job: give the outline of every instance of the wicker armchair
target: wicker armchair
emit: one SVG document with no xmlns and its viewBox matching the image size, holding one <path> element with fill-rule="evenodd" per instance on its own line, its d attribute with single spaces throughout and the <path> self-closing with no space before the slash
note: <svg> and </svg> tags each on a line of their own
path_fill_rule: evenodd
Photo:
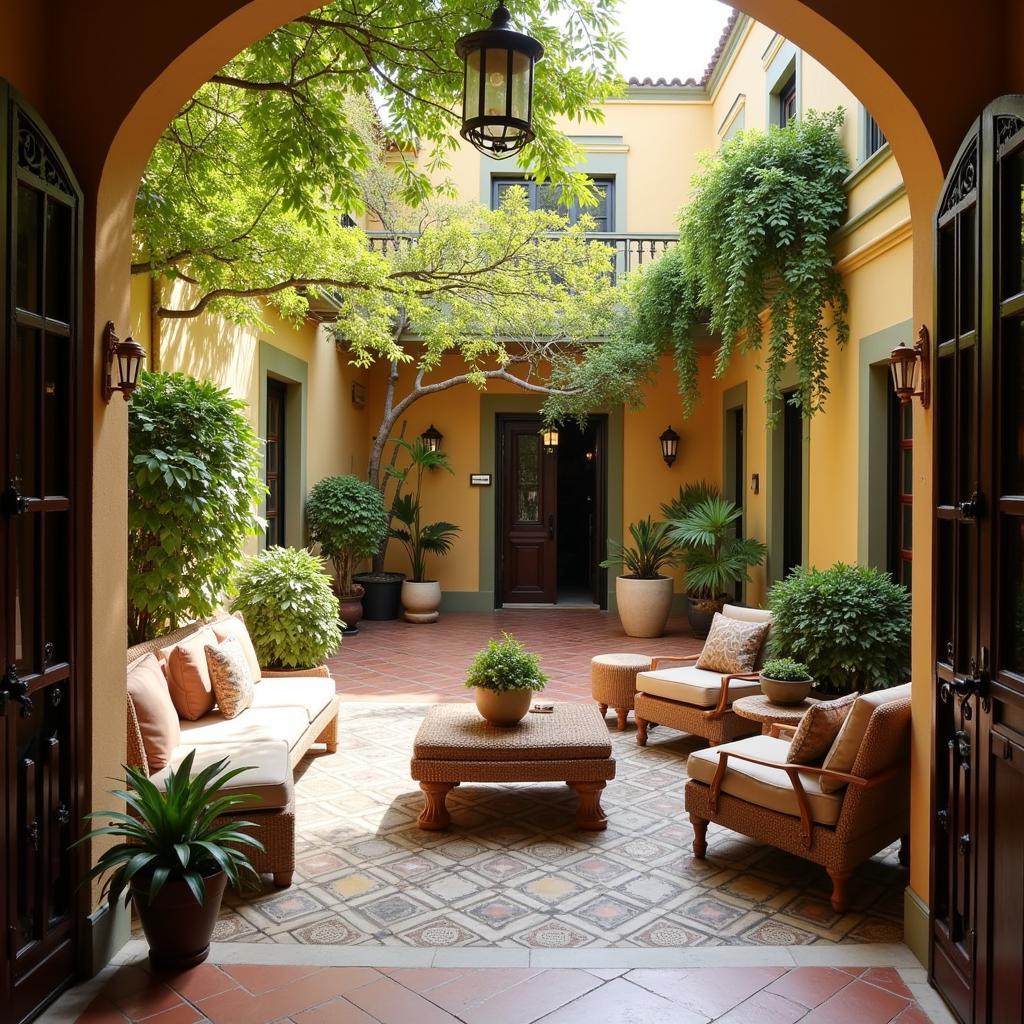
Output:
<svg viewBox="0 0 1024 1024">
<path fill-rule="evenodd" d="M 758 672 L 723 676 L 696 668 L 694 664 L 701 656 L 696 654 L 685 656 L 658 656 L 653 658 L 651 670 L 637 675 L 637 692 L 634 703 L 638 745 L 646 745 L 650 728 L 658 724 L 703 737 L 714 745 L 759 732 L 759 723 L 741 718 L 731 710 L 733 700 L 760 692 Z M 726 617 L 746 621 L 771 622 L 771 612 L 726 604 L 722 612 Z M 768 645 L 767 638 L 757 663 L 759 668 Z M 665 669 L 669 665 L 682 666 Z"/>
<path fill-rule="evenodd" d="M 696 751 L 689 756 L 685 803 L 694 830 L 693 853 L 700 860 L 707 852 L 707 828 L 710 821 L 823 866 L 833 882 L 831 904 L 838 914 L 848 909 L 847 882 L 856 867 L 898 839 L 903 840 L 909 830 L 910 685 L 861 695 L 857 703 L 862 705 L 858 721 L 864 723 L 844 738 L 857 746 L 850 772 L 786 763 L 793 727 L 774 726 L 772 736 L 753 736 L 710 750 Z M 899 857 L 906 864 L 905 840 Z"/>
</svg>

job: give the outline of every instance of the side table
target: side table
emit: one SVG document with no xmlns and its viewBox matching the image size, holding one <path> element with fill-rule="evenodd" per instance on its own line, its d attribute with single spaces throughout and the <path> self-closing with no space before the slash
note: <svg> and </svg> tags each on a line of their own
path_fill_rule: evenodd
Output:
<svg viewBox="0 0 1024 1024">
<path fill-rule="evenodd" d="M 609 707 L 615 708 L 617 715 L 617 725 L 619 732 L 625 729 L 629 711 L 634 709 L 637 674 L 651 670 L 652 659 L 643 655 L 627 653 L 612 653 L 592 657 L 591 671 L 592 697 L 598 704 L 603 717 Z"/>
<path fill-rule="evenodd" d="M 771 702 L 767 697 L 761 694 L 738 698 L 733 701 L 732 709 L 739 717 L 761 723 L 763 735 L 768 735 L 775 724 L 794 726 L 798 725 L 806 710 L 820 701 L 814 698 L 806 698 L 801 703 L 793 705 L 784 705 Z"/>
</svg>

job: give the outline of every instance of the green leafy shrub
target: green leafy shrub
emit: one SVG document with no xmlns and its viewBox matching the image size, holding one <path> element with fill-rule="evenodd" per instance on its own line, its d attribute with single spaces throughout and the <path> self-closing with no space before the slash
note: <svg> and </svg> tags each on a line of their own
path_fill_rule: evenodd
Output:
<svg viewBox="0 0 1024 1024">
<path fill-rule="evenodd" d="M 827 693 L 842 694 L 884 688 L 902 682 L 909 660 L 910 624 L 910 597 L 905 588 L 893 582 L 889 574 L 874 568 L 837 563 L 826 570 L 795 568 L 788 577 L 769 588 L 768 605 L 773 614 L 771 656 L 785 654 L 806 664 L 818 688 Z"/>
<path fill-rule="evenodd" d="M 492 638 L 485 649 L 478 653 L 471 664 L 465 685 L 469 688 L 479 687 L 501 692 L 524 690 L 541 691 L 549 678 L 541 671 L 539 657 L 525 650 L 522 643 L 506 632 L 500 641 Z"/>
<path fill-rule="evenodd" d="M 260 443 L 243 412 L 246 404 L 213 384 L 178 373 L 143 372 L 129 408 L 128 541 L 129 642 L 135 644 L 214 613 L 220 605 L 240 561 L 243 541 L 264 528 L 256 508 L 265 491 L 260 474 Z"/>
<path fill-rule="evenodd" d="M 242 613 L 261 665 L 271 668 L 298 669 L 317 667 L 340 647 L 342 624 L 339 620 L 339 604 L 329 575 L 323 571 L 323 561 L 304 549 L 274 547 L 245 560 L 237 576 L 237 593 L 232 608 Z"/>
<path fill-rule="evenodd" d="M 664 578 L 662 568 L 677 564 L 680 557 L 673 542 L 666 535 L 667 524 L 660 522 L 654 523 L 649 515 L 645 520 L 630 524 L 629 530 L 636 546 L 626 546 L 615 540 L 609 539 L 609 558 L 599 564 L 604 568 L 613 568 L 621 564 L 625 575 L 633 578 L 647 580 Z"/>
<path fill-rule="evenodd" d="M 669 501 L 662 503 L 661 508 L 662 515 L 665 520 L 679 520 L 691 512 L 698 504 L 709 499 L 721 497 L 721 491 L 714 483 L 703 480 L 693 482 L 681 485 L 677 495 Z"/>
<path fill-rule="evenodd" d="M 791 658 L 774 658 L 766 661 L 762 667 L 761 673 L 770 679 L 782 681 L 803 681 L 810 678 L 810 673 L 806 665 Z"/>
<path fill-rule="evenodd" d="M 388 525 L 383 499 L 378 489 L 349 473 L 325 478 L 314 485 L 307 498 L 306 513 L 310 539 L 319 545 L 322 553 L 334 565 L 340 596 L 347 597 L 356 592 L 353 575 L 360 561 L 375 554 L 386 536 Z"/>
</svg>

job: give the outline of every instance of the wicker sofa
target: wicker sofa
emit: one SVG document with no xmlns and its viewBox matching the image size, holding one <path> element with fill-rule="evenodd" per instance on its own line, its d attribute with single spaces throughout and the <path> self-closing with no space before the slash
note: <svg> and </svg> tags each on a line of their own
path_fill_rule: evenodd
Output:
<svg viewBox="0 0 1024 1024">
<path fill-rule="evenodd" d="M 195 721 L 180 721 L 181 738 L 167 765 L 154 772 L 149 764 L 135 704 L 129 692 L 127 704 L 127 764 L 144 769 L 158 787 L 191 750 L 196 750 L 194 772 L 224 757 L 232 766 L 252 769 L 234 779 L 224 791 L 252 794 L 257 802 L 239 809 L 239 814 L 259 823 L 258 836 L 266 850 L 251 850 L 250 858 L 257 873 L 272 875 L 276 887 L 290 886 L 295 865 L 295 817 L 293 770 L 314 743 L 324 743 L 328 752 L 336 751 L 338 740 L 338 698 L 326 665 L 317 669 L 294 672 L 261 671 L 252 705 L 232 719 L 227 719 L 216 709 Z M 128 674 L 151 655 L 155 655 L 166 675 L 171 651 L 206 626 L 215 630 L 231 616 L 220 615 L 128 649 Z"/>
</svg>

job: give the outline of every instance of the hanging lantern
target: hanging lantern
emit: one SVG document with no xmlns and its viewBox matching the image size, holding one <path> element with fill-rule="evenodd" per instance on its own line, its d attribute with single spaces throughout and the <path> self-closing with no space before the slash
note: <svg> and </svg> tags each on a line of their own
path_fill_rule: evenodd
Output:
<svg viewBox="0 0 1024 1024">
<path fill-rule="evenodd" d="M 667 466 L 671 467 L 676 460 L 678 452 L 678 448 L 680 437 L 669 425 L 666 430 L 659 436 L 662 456 Z"/>
<path fill-rule="evenodd" d="M 441 443 L 443 436 L 432 424 L 420 435 L 423 442 L 428 451 L 432 452 L 436 452 L 440 450 Z"/>
<path fill-rule="evenodd" d="M 137 386 L 139 373 L 146 354 L 142 347 L 130 337 L 122 340 L 116 335 L 113 321 L 108 321 L 104 329 L 102 340 L 104 355 L 104 375 L 102 379 L 102 393 L 105 401 L 109 403 L 115 392 L 120 392 L 124 400 L 129 401 Z"/>
<path fill-rule="evenodd" d="M 541 432 L 542 442 L 546 452 L 551 455 L 556 451 L 559 443 L 559 435 L 558 430 L 554 427 L 544 427 Z"/>
<path fill-rule="evenodd" d="M 930 366 L 929 335 L 926 327 L 922 326 L 919 331 L 917 340 L 912 348 L 902 342 L 890 354 L 890 367 L 896 396 L 902 404 L 910 402 L 913 397 L 919 397 L 923 408 L 928 408 L 930 397 Z"/>
<path fill-rule="evenodd" d="M 502 0 L 493 13 L 490 27 L 464 36 L 457 41 L 455 50 L 464 63 L 464 91 L 461 136 L 482 152 L 497 159 L 504 159 L 513 155 L 534 138 L 532 123 L 532 106 L 535 62 L 543 56 L 543 47 L 537 40 L 511 29 L 511 16 Z"/>
</svg>

